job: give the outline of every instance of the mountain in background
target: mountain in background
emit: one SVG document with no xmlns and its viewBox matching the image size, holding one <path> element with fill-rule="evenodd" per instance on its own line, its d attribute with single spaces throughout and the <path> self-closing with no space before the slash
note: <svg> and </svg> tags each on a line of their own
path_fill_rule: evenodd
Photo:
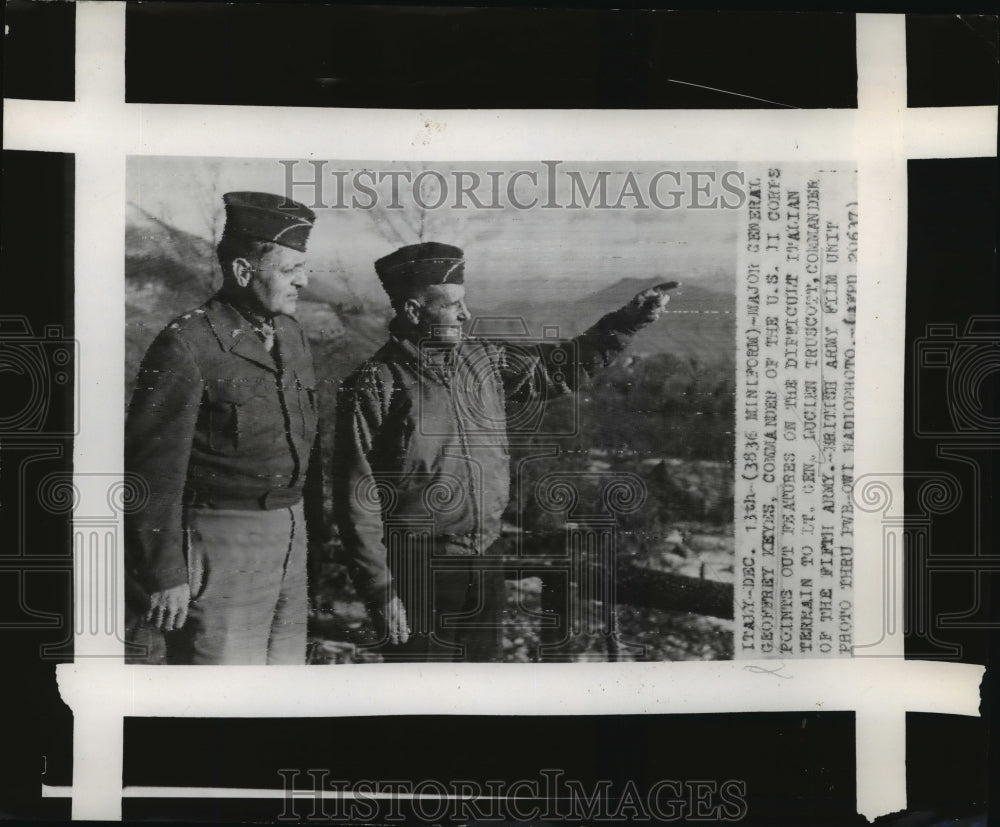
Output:
<svg viewBox="0 0 1000 827">
<path fill-rule="evenodd" d="M 735 357 L 735 296 L 695 284 L 683 284 L 671 293 L 671 299 L 666 312 L 659 322 L 644 329 L 635 338 L 632 347 L 635 352 L 653 354 L 666 352 L 685 358 L 695 356 L 701 361 L 730 363 Z M 679 280 L 680 276 L 667 273 L 652 279 L 624 278 L 609 286 L 574 301 L 561 301 L 548 290 L 546 297 L 525 296 L 502 303 L 490 313 L 489 325 L 499 328 L 497 332 L 511 332 L 518 324 L 512 320 L 521 320 L 532 335 L 541 336 L 545 326 L 558 326 L 560 337 L 578 335 L 607 313 L 625 304 L 638 292 L 669 280 Z M 487 318 L 481 324 L 485 331 Z"/>
</svg>

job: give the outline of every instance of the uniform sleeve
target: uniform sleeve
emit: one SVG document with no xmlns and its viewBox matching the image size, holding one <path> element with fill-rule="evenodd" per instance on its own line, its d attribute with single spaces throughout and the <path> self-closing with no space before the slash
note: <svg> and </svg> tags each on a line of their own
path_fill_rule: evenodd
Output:
<svg viewBox="0 0 1000 827">
<path fill-rule="evenodd" d="M 581 380 L 589 379 L 602 369 L 610 365 L 626 348 L 642 325 L 635 322 L 631 314 L 622 309 L 608 314 L 579 336 L 568 340 L 534 342 L 529 345 L 509 341 L 502 345 L 501 372 L 508 400 L 523 403 L 528 398 L 543 394 L 547 397 L 554 394 L 575 392 Z"/>
<path fill-rule="evenodd" d="M 325 508 L 325 479 L 322 451 L 322 435 L 324 431 L 324 416 L 319 407 L 319 396 L 313 389 L 317 416 L 316 431 L 307 462 L 303 492 L 303 503 L 308 539 L 312 542 L 324 543 L 330 539 L 331 532 Z M 303 364 L 307 371 L 307 376 L 314 386 L 315 379 L 311 349 L 305 331 L 300 328 L 300 339 L 303 350 Z"/>
<path fill-rule="evenodd" d="M 140 477 L 148 488 L 149 495 L 145 506 L 126 516 L 126 560 L 129 570 L 147 592 L 161 591 L 187 582 L 188 576 L 183 543 L 183 497 L 191 448 L 203 390 L 201 375 L 190 349 L 174 328 L 167 328 L 153 341 L 141 365 L 125 425 L 125 471 Z"/>
<path fill-rule="evenodd" d="M 589 379 L 600 370 L 610 365 L 630 344 L 634 336 L 643 325 L 634 321 L 633 315 L 622 309 L 605 315 L 593 326 L 572 341 L 574 346 L 571 353 L 577 361 L 579 372 Z"/>
<path fill-rule="evenodd" d="M 369 459 L 383 420 L 380 396 L 374 380 L 362 375 L 360 379 L 349 382 L 339 391 L 334 436 L 333 469 L 333 495 L 334 513 L 352 579 L 359 594 L 370 604 L 383 604 L 395 595 L 383 537 L 383 521 L 372 469 Z"/>
<path fill-rule="evenodd" d="M 303 492 L 303 504 L 308 536 L 311 542 L 325 542 L 330 539 L 330 532 L 324 508 L 324 485 L 321 440 L 322 420 L 320 422 L 309 457 Z"/>
</svg>

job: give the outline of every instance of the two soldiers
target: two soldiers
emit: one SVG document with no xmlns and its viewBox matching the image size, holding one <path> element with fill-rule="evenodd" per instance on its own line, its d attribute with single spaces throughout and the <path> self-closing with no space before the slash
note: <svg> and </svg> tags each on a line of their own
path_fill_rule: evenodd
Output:
<svg viewBox="0 0 1000 827">
<path fill-rule="evenodd" d="M 306 337 L 293 317 L 298 290 L 306 284 L 305 243 L 315 218 L 309 209 L 281 197 L 258 193 L 231 193 L 225 196 L 227 223 L 219 254 L 225 280 L 221 291 L 205 305 L 173 322 L 156 339 L 143 362 L 126 425 L 126 470 L 143 475 L 151 488 L 150 506 L 132 517 L 127 532 L 129 572 L 145 593 L 145 624 L 168 632 L 168 661 L 180 663 L 303 663 L 305 658 L 307 541 L 325 540 L 314 373 Z M 562 348 L 557 342 L 535 347 L 529 359 L 503 342 L 467 338 L 463 252 L 454 246 L 431 242 L 404 247 L 374 263 L 394 311 L 387 343 L 345 380 L 338 397 L 332 469 L 334 513 L 355 586 L 368 605 L 386 660 L 500 660 L 500 614 L 504 601 L 503 574 L 475 564 L 498 537 L 510 487 L 506 409 L 510 403 L 574 391 L 577 377 L 591 375 L 619 355 L 637 330 L 660 316 L 668 300 L 662 291 L 646 290 Z M 430 571 L 429 560 L 445 557 L 449 565 Z"/>
</svg>

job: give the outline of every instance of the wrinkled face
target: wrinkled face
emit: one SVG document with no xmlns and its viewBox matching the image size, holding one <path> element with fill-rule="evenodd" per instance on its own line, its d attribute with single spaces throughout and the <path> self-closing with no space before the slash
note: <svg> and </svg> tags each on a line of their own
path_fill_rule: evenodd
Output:
<svg viewBox="0 0 1000 827">
<path fill-rule="evenodd" d="M 300 289 L 308 284 L 308 277 L 305 267 L 306 253 L 276 244 L 274 247 L 261 255 L 258 263 L 250 268 L 246 288 L 258 303 L 270 314 L 281 313 L 291 315 L 295 313 Z"/>
<path fill-rule="evenodd" d="M 457 342 L 463 339 L 465 322 L 471 317 L 465 302 L 465 289 L 463 285 L 451 284 L 431 285 L 424 289 L 420 297 L 409 302 L 411 318 L 416 324 L 422 335 L 444 342 Z"/>
</svg>

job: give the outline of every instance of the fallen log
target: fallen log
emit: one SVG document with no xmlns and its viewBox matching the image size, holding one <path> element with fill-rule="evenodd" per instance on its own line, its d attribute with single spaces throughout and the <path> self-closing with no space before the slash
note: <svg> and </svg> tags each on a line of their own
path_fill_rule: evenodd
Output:
<svg viewBox="0 0 1000 827">
<path fill-rule="evenodd" d="M 733 584 L 690 577 L 637 565 L 629 561 L 619 561 L 613 583 L 607 584 L 614 589 L 614 602 L 655 609 L 694 613 L 724 619 L 734 619 L 733 607 L 734 593 Z M 539 576 L 544 582 L 557 573 L 562 574 L 566 571 L 565 567 L 549 559 L 534 560 L 523 557 L 503 557 L 503 565 L 507 579 L 520 579 L 531 576 Z M 593 565 L 592 579 L 601 580 L 609 577 L 602 567 Z"/>
<path fill-rule="evenodd" d="M 732 583 L 694 578 L 625 563 L 617 567 L 616 602 L 658 609 L 688 612 L 725 619 L 734 619 L 734 589 Z"/>
<path fill-rule="evenodd" d="M 648 608 L 692 613 L 725 619 L 734 619 L 734 589 L 732 583 L 690 577 L 642 565 L 630 558 L 618 557 L 615 563 L 614 582 L 606 584 L 614 587 L 614 602 Z M 515 544 L 511 538 L 504 538 L 491 548 L 486 560 L 495 555 L 502 556 L 507 579 L 516 579 L 536 575 L 545 580 L 547 572 L 551 578 L 557 572 L 572 571 L 565 550 L 565 536 L 556 534 L 533 537 L 531 543 L 522 543 L 522 555 L 515 555 Z M 590 567 L 588 578 L 593 582 L 606 582 L 608 577 L 603 566 L 595 562 Z"/>
</svg>

